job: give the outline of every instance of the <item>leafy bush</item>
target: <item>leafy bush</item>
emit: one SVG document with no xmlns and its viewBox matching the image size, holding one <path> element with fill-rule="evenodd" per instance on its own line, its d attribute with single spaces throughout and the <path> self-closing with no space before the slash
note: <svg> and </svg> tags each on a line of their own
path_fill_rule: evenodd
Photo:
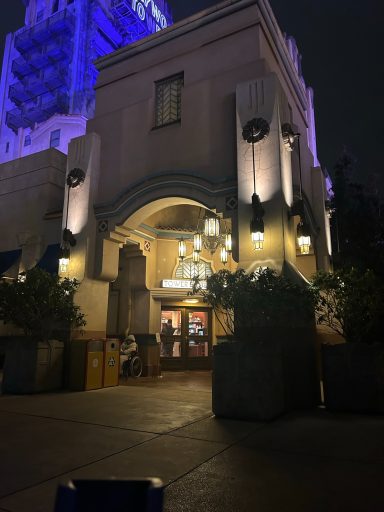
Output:
<svg viewBox="0 0 384 512">
<path fill-rule="evenodd" d="M 196 278 L 192 293 L 199 293 L 203 296 L 203 300 L 213 308 L 216 317 L 228 335 L 233 335 L 240 339 L 249 340 L 255 339 L 255 334 L 259 328 L 284 327 L 301 327 L 306 326 L 314 320 L 314 298 L 312 292 L 308 286 L 300 286 L 277 274 L 274 270 L 268 268 L 247 274 L 242 268 L 233 273 L 227 270 L 221 270 L 207 279 L 207 287 L 204 291 Z"/>
<path fill-rule="evenodd" d="M 5 281 L 0 282 L 0 318 L 6 323 L 10 322 L 23 329 L 25 335 L 39 341 L 46 341 L 51 338 L 54 330 L 85 326 L 84 314 L 80 312 L 80 307 L 74 304 L 73 300 L 75 292 L 79 286 L 79 282 L 66 278 L 62 280 L 57 276 L 36 267 L 20 275 L 20 279 L 11 282 Z"/>
<path fill-rule="evenodd" d="M 333 272 L 319 272 L 313 277 L 312 285 L 316 298 L 316 318 L 318 323 L 325 325 L 342 336 L 348 342 L 357 342 L 370 343 L 384 341 L 382 334 L 382 324 L 384 317 L 384 291 L 382 281 L 371 271 L 361 271 L 354 268 L 350 269 L 343 269 Z"/>
</svg>

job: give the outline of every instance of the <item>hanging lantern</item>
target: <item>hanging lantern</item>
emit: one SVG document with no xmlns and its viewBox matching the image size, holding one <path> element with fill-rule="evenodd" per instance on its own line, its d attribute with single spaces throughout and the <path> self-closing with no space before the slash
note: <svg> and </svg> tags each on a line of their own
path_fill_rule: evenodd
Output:
<svg viewBox="0 0 384 512">
<path fill-rule="evenodd" d="M 297 227 L 297 234 L 298 246 L 299 244 L 301 254 L 309 254 L 311 243 L 310 230 L 309 226 L 306 221 L 301 218 L 301 219 Z"/>
<path fill-rule="evenodd" d="M 184 239 L 182 238 L 181 238 L 178 243 L 178 256 L 182 262 L 186 255 L 186 243 Z"/>
<path fill-rule="evenodd" d="M 252 196 L 252 206 L 253 214 L 252 218 L 250 222 L 250 227 L 251 239 L 255 250 L 262 250 L 264 241 L 264 220 L 263 222 L 264 209 L 263 209 L 258 195 L 254 193 Z"/>
<path fill-rule="evenodd" d="M 261 250 L 263 249 L 264 237 L 264 232 L 260 231 L 253 231 L 251 234 L 252 243 L 254 244 L 254 249 L 257 250 Z"/>
<path fill-rule="evenodd" d="M 194 250 L 192 254 L 192 259 L 193 263 L 198 264 L 200 261 L 200 253 L 198 251 Z"/>
<path fill-rule="evenodd" d="M 225 247 L 223 246 L 220 251 L 220 261 L 225 265 L 228 261 L 228 253 Z"/>
<path fill-rule="evenodd" d="M 65 273 L 69 270 L 68 269 L 70 258 L 70 252 L 69 248 L 65 248 L 61 247 L 60 249 L 59 260 L 59 273 Z"/>
<path fill-rule="evenodd" d="M 199 218 L 193 240 L 193 250 L 197 252 L 202 252 L 203 248 L 210 252 L 212 255 L 220 248 L 224 246 L 228 254 L 232 252 L 232 237 L 225 221 L 216 215 L 213 211 L 207 210 L 203 218 Z"/>
<path fill-rule="evenodd" d="M 207 215 L 204 219 L 204 232 L 205 236 L 219 238 L 220 234 L 220 223 L 218 218 L 213 216 L 209 216 Z"/>
<path fill-rule="evenodd" d="M 202 237 L 201 233 L 197 232 L 194 235 L 193 244 L 194 252 L 196 252 L 198 253 L 202 251 Z"/>
<path fill-rule="evenodd" d="M 231 234 L 230 232 L 225 235 L 225 248 L 228 253 L 231 253 L 232 251 L 232 239 Z"/>
</svg>

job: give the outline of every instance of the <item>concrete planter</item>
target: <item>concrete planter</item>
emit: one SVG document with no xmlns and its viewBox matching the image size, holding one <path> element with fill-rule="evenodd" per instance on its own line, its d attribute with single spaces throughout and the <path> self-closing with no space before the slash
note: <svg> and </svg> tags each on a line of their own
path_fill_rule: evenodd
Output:
<svg viewBox="0 0 384 512">
<path fill-rule="evenodd" d="M 2 393 L 23 394 L 35 393 L 60 389 L 63 384 L 63 363 L 64 343 L 59 341 L 53 340 L 46 342 L 35 342 L 26 337 L 17 337 L 9 339 L 6 351 L 5 361 L 3 374 Z"/>
<path fill-rule="evenodd" d="M 379 343 L 371 345 L 356 343 L 345 343 L 337 345 L 322 345 L 322 355 L 324 398 L 326 408 L 335 411 L 346 411 L 366 413 L 384 413 L 384 345 Z"/>
<path fill-rule="evenodd" d="M 257 339 L 246 342 L 233 342 L 223 343 L 214 347 L 213 368 L 212 407 L 214 414 L 221 417 L 251 420 L 271 420 L 286 412 L 291 410 L 315 407 L 320 402 L 319 385 L 316 369 L 313 329 L 291 329 L 284 330 L 270 329 L 259 333 Z"/>
</svg>

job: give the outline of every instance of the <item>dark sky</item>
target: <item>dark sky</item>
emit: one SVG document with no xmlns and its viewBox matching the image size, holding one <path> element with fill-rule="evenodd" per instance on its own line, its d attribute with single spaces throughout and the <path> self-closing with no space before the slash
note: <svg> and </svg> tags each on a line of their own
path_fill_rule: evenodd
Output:
<svg viewBox="0 0 384 512">
<path fill-rule="evenodd" d="M 381 0 L 289 0 L 269 0 L 283 31 L 295 37 L 302 56 L 303 73 L 307 84 L 314 88 L 319 160 L 331 173 L 334 163 L 344 147 L 355 156 L 358 177 L 370 183 L 376 178 L 383 185 L 384 166 L 382 162 L 380 147 L 384 144 L 384 138 L 380 131 L 379 124 L 384 118 L 384 60 L 380 48 L 384 48 L 381 35 L 384 18 L 380 9 Z M 0 51 L 2 56 L 5 34 L 23 26 L 24 8 L 21 0 L 1 0 L 2 14 L 0 21 Z M 168 0 L 176 21 L 207 7 L 217 4 L 217 0 Z"/>
</svg>

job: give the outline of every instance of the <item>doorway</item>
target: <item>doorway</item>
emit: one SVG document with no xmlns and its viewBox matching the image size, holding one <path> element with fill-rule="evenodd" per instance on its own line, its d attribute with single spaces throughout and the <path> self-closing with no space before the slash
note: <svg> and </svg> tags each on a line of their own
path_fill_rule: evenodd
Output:
<svg viewBox="0 0 384 512">
<path fill-rule="evenodd" d="M 161 367 L 165 370 L 206 370 L 211 369 L 212 359 L 212 312 L 210 308 L 194 307 L 162 307 L 161 318 Z"/>
</svg>

